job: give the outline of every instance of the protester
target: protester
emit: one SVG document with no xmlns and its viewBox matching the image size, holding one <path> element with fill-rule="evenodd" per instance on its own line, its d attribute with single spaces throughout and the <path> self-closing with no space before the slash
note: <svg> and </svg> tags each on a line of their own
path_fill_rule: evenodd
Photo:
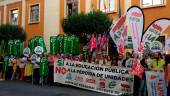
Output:
<svg viewBox="0 0 170 96">
<path fill-rule="evenodd" d="M 147 89 L 146 82 L 145 71 L 142 76 L 142 79 L 140 83 L 139 94 L 139 96 L 147 96 Z M 144 55 L 141 61 L 140 60 L 140 64 L 145 68 L 146 71 L 148 69 L 147 60 L 147 58 L 149 57 Z"/>
<path fill-rule="evenodd" d="M 49 70 L 49 63 L 48 58 L 48 54 L 46 53 L 45 55 L 44 53 L 40 60 L 40 66 L 39 73 L 40 79 L 39 83 L 43 85 L 44 83 L 47 84 L 47 79 L 49 71 L 48 68 Z"/>
<path fill-rule="evenodd" d="M 111 66 L 118 66 L 118 57 L 115 55 L 113 55 L 112 58 Z"/>
<path fill-rule="evenodd" d="M 11 62 L 13 66 L 13 70 L 11 80 L 17 79 L 18 81 L 19 75 L 18 70 L 19 68 L 18 63 L 19 63 L 17 58 L 15 58 L 11 60 Z"/>
<path fill-rule="evenodd" d="M 166 65 L 165 70 L 165 78 L 167 87 L 167 91 L 168 95 L 166 96 L 170 96 L 170 55 L 167 55 L 165 58 L 165 65 L 166 63 L 165 67 Z"/>
<path fill-rule="evenodd" d="M 156 52 L 154 55 L 154 59 L 153 60 L 149 66 L 150 69 L 156 71 L 163 71 L 165 66 L 165 62 L 162 58 L 162 56 L 160 52 Z"/>
<path fill-rule="evenodd" d="M 20 73 L 20 80 L 23 80 L 24 78 L 24 68 L 27 61 L 27 57 L 26 57 L 22 55 L 19 60 L 20 62 L 19 61 Z"/>
<path fill-rule="evenodd" d="M 127 52 L 126 54 L 126 58 L 123 60 L 122 65 L 124 68 L 126 65 L 126 61 L 130 59 L 131 57 L 132 59 L 132 56 L 130 52 Z"/>
<path fill-rule="evenodd" d="M 12 54 L 9 59 L 9 61 L 7 73 L 6 79 L 9 80 L 11 80 L 12 75 L 13 71 L 13 66 L 12 61 L 14 58 L 14 56 Z"/>
<path fill-rule="evenodd" d="M 50 64 L 49 69 L 48 82 L 50 85 L 54 84 L 54 65 L 57 59 L 61 58 L 60 57 L 59 55 L 57 56 L 50 56 L 49 54 L 48 60 Z"/>
<path fill-rule="evenodd" d="M 40 62 L 40 57 L 41 59 L 40 55 L 37 55 L 36 62 L 32 62 L 33 64 L 33 81 L 35 84 L 39 84 L 40 76 L 39 76 Z"/>
<path fill-rule="evenodd" d="M 4 60 L 1 54 L 0 57 L 0 81 L 3 80 L 3 64 Z"/>
<path fill-rule="evenodd" d="M 112 60 L 111 61 L 111 57 L 112 56 L 108 55 L 107 60 L 107 66 L 111 66 Z"/>
<path fill-rule="evenodd" d="M 119 54 L 118 59 L 118 66 L 121 67 L 122 67 L 123 62 L 124 58 L 122 54 Z"/>
<path fill-rule="evenodd" d="M 29 81 L 31 81 L 33 79 L 31 78 L 33 74 L 33 63 L 31 63 L 30 54 L 27 58 L 27 61 L 25 65 L 24 76 L 24 80 Z"/>
</svg>

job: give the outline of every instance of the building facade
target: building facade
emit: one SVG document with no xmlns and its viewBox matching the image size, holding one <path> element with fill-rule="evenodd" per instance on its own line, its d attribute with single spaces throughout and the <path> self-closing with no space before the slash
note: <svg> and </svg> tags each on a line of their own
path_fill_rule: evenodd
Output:
<svg viewBox="0 0 170 96">
<path fill-rule="evenodd" d="M 130 6 L 134 5 L 139 6 L 143 9 L 145 17 L 145 30 L 150 23 L 159 18 L 170 18 L 170 0 L 0 0 L 0 24 L 5 24 L 9 23 L 11 24 L 15 24 L 22 27 L 26 30 L 27 34 L 27 40 L 35 36 L 42 36 L 45 40 L 46 45 L 49 46 L 49 40 L 50 36 L 54 36 L 58 34 L 62 34 L 64 33 L 61 26 L 61 22 L 63 18 L 74 13 L 78 12 L 82 12 L 86 13 L 91 11 L 92 9 L 96 10 L 100 10 L 107 13 L 108 15 L 112 17 L 116 20 L 118 19 L 118 15 L 123 15 L 127 10 Z M 168 28 L 164 34 L 161 34 L 167 38 L 170 34 L 170 28 Z"/>
</svg>

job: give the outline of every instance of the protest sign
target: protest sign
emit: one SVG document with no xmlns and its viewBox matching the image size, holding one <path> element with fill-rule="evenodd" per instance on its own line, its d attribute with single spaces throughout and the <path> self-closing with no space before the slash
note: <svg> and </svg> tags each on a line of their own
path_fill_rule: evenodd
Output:
<svg viewBox="0 0 170 96">
<path fill-rule="evenodd" d="M 162 72 L 146 71 L 145 73 L 146 75 L 147 88 L 148 92 L 148 96 L 167 96 L 167 90 L 164 78 L 164 73 Z"/>
<path fill-rule="evenodd" d="M 114 95 L 132 95 L 133 93 L 133 82 L 134 82 L 132 73 L 131 75 L 130 72 L 130 68 L 112 67 L 108 66 L 98 65 L 74 61 L 66 60 L 57 60 L 54 66 L 54 82 L 75 86 L 81 88 L 90 90 L 104 93 Z"/>
<path fill-rule="evenodd" d="M 141 39 L 144 28 L 144 17 L 142 9 L 136 6 L 133 6 L 129 8 L 127 12 L 128 27 L 129 29 L 128 31 L 132 32 L 131 36 L 132 35 L 133 48 L 135 52 L 139 52 L 143 51 L 141 49 L 142 44 L 141 46 Z"/>
<path fill-rule="evenodd" d="M 151 24 L 147 29 L 144 35 L 143 36 L 142 41 L 144 45 L 144 49 L 150 49 L 151 43 L 155 41 L 170 25 L 170 20 L 169 19 L 163 18 L 164 19 L 159 19 L 155 21 L 152 23 Z"/>
</svg>

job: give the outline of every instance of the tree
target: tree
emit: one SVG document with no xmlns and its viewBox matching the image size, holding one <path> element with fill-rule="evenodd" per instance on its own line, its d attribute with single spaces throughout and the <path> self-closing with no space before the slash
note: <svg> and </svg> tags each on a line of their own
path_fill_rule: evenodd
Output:
<svg viewBox="0 0 170 96">
<path fill-rule="evenodd" d="M 17 39 L 18 40 L 24 41 L 26 38 L 26 33 L 23 28 L 20 27 L 16 25 L 11 25 L 7 24 L 5 25 L 1 25 L 0 28 L 0 41 L 5 40 L 5 41 Z"/>
<path fill-rule="evenodd" d="M 73 34 L 79 37 L 82 44 L 86 44 L 87 43 L 89 38 L 87 38 L 91 36 L 88 36 L 94 33 L 95 34 L 104 34 L 108 32 L 112 23 L 112 19 L 106 14 L 100 11 L 94 11 L 96 12 L 91 12 L 86 14 L 82 13 L 78 13 L 71 15 L 67 17 L 62 20 L 62 26 L 65 33 L 69 35 L 72 34 Z"/>
</svg>

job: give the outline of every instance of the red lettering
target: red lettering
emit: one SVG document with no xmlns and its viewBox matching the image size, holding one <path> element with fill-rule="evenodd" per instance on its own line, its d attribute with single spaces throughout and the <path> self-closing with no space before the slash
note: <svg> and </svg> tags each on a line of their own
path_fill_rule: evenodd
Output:
<svg viewBox="0 0 170 96">
<path fill-rule="evenodd" d="M 87 77 L 86 82 L 89 83 L 95 84 L 97 82 L 93 79 L 88 79 Z"/>
<path fill-rule="evenodd" d="M 127 84 L 122 84 L 120 85 L 124 88 L 129 88 L 131 87 Z"/>
<path fill-rule="evenodd" d="M 161 32 L 162 31 L 162 27 L 156 24 L 154 24 L 151 26 Z"/>
<path fill-rule="evenodd" d="M 116 30 L 120 29 L 120 28 L 124 23 L 126 19 L 126 16 L 125 16 L 121 18 L 118 22 L 113 29 L 113 32 L 116 32 Z"/>
<path fill-rule="evenodd" d="M 67 69 L 63 67 L 56 67 L 56 68 L 55 72 L 60 74 L 64 74 L 63 75 L 67 73 Z"/>
<path fill-rule="evenodd" d="M 133 12 L 132 15 L 132 16 L 137 17 L 141 17 L 142 15 L 142 14 L 137 12 Z"/>
<path fill-rule="evenodd" d="M 162 82 L 159 81 L 158 84 L 157 89 L 158 87 L 158 89 L 159 94 L 158 92 L 159 96 L 163 96 L 163 88 L 161 87 L 162 83 Z"/>
<path fill-rule="evenodd" d="M 78 81 L 83 82 L 83 77 L 76 76 L 74 80 Z"/>
<path fill-rule="evenodd" d="M 155 75 L 151 75 L 150 79 L 152 80 L 156 79 L 156 76 Z"/>
</svg>

